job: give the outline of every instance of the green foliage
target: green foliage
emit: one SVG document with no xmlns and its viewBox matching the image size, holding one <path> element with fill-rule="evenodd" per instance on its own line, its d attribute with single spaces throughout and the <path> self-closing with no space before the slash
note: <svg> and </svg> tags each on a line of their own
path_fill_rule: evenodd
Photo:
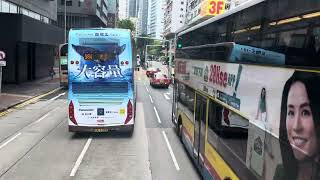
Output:
<svg viewBox="0 0 320 180">
<path fill-rule="evenodd" d="M 122 19 L 124 20 L 120 20 L 117 25 L 118 28 L 129 29 L 132 31 L 135 31 L 135 26 L 133 22 L 129 19 Z"/>
</svg>

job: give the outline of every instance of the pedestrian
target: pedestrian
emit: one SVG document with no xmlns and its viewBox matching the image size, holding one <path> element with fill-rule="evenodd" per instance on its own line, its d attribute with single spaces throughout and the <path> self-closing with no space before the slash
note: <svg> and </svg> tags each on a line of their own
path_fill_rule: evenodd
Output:
<svg viewBox="0 0 320 180">
<path fill-rule="evenodd" d="M 55 74 L 54 68 L 52 67 L 50 68 L 49 69 L 49 75 L 51 78 L 52 80 Z"/>
</svg>

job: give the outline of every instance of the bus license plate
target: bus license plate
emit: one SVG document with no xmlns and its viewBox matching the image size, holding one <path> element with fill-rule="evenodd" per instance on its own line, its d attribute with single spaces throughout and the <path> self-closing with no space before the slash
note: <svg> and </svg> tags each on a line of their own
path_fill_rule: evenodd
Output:
<svg viewBox="0 0 320 180">
<path fill-rule="evenodd" d="M 108 132 L 108 129 L 102 128 L 97 128 L 99 129 L 94 129 L 94 132 Z"/>
</svg>

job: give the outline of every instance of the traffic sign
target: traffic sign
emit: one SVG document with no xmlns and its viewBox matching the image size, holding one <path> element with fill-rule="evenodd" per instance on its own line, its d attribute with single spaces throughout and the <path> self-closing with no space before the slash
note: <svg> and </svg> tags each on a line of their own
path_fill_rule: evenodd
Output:
<svg viewBox="0 0 320 180">
<path fill-rule="evenodd" d="M 0 68 L 2 66 L 6 66 L 6 61 L 0 60 Z"/>
<path fill-rule="evenodd" d="M 5 59 L 6 55 L 5 52 L 1 51 L 0 52 L 0 61 Z"/>
</svg>

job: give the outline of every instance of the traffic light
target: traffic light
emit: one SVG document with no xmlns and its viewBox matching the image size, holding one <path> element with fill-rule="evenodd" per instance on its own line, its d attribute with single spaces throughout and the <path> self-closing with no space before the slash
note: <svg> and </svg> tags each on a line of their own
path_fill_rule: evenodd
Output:
<svg viewBox="0 0 320 180">
<path fill-rule="evenodd" d="M 183 47 L 181 42 L 178 42 L 177 44 L 177 48 L 180 49 Z"/>
</svg>

